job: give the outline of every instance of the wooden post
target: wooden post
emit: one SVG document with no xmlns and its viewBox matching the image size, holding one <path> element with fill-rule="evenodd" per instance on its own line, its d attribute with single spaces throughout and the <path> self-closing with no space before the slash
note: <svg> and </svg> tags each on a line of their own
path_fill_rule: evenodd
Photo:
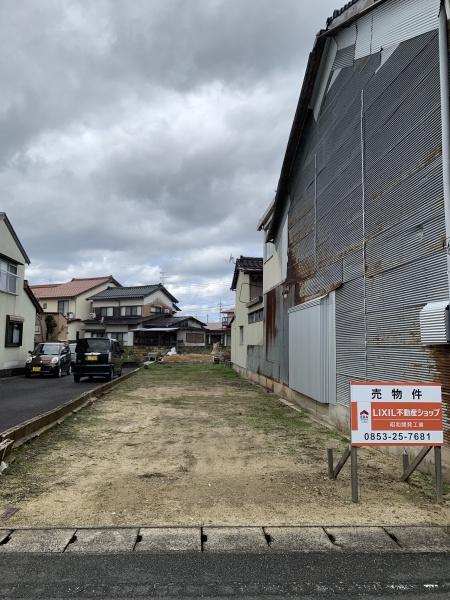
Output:
<svg viewBox="0 0 450 600">
<path fill-rule="evenodd" d="M 407 472 L 409 465 L 409 457 L 407 452 L 406 449 L 403 449 L 402 457 L 403 465 L 403 472 Z M 404 481 L 408 482 L 409 478 Z"/>
<path fill-rule="evenodd" d="M 357 446 L 351 446 L 351 484 L 352 498 L 352 502 L 358 503 L 358 482 L 357 459 Z"/>
<path fill-rule="evenodd" d="M 334 479 L 334 470 L 333 455 L 333 451 L 332 447 L 327 449 L 328 463 L 328 473 L 329 479 Z"/>
<path fill-rule="evenodd" d="M 407 481 L 410 476 L 422 461 L 432 448 L 432 446 L 425 446 L 419 453 L 404 471 L 401 478 L 401 481 Z"/>
<path fill-rule="evenodd" d="M 443 482 L 442 475 L 441 452 L 441 446 L 435 446 L 434 449 L 435 473 L 436 485 L 436 503 L 440 504 L 443 500 Z"/>
</svg>

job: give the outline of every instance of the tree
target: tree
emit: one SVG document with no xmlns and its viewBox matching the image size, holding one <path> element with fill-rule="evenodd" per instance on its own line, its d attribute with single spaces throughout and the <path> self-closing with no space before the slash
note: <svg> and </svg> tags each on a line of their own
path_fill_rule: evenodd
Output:
<svg viewBox="0 0 450 600">
<path fill-rule="evenodd" d="M 55 319 L 52 314 L 48 314 L 45 318 L 46 328 L 46 340 L 47 340 L 51 339 L 53 334 L 57 327 L 57 324 Z"/>
</svg>

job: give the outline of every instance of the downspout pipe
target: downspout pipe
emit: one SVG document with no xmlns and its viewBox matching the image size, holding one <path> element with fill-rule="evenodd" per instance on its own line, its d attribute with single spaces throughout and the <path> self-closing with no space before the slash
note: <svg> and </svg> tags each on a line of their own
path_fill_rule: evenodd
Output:
<svg viewBox="0 0 450 600">
<path fill-rule="evenodd" d="M 449 60 L 448 37 L 448 28 L 446 4 L 442 1 L 439 16 L 439 56 L 440 78 L 441 117 L 442 135 L 442 158 L 445 226 L 447 261 L 447 271 L 450 296 L 450 114 L 449 91 Z"/>
</svg>

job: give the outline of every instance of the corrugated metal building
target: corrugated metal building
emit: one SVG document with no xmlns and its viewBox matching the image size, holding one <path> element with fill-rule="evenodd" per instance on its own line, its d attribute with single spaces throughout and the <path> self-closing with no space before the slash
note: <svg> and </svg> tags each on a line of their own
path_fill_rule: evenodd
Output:
<svg viewBox="0 0 450 600">
<path fill-rule="evenodd" d="M 278 390 L 299 392 L 312 408 L 345 430 L 347 424 L 351 380 L 442 381 L 444 388 L 446 429 L 445 440 L 450 443 L 450 344 L 424 342 L 418 319 L 424 306 L 435 301 L 439 322 L 448 321 L 449 280 L 447 243 L 450 233 L 448 174 L 448 46 L 445 8 L 439 0 L 357 0 L 334 13 L 317 37 L 309 61 L 286 152 L 274 204 L 260 228 L 265 229 L 267 242 L 281 247 L 282 230 L 287 227 L 286 277 L 265 292 L 265 346 L 249 348 L 247 366 L 250 376 Z"/>
</svg>

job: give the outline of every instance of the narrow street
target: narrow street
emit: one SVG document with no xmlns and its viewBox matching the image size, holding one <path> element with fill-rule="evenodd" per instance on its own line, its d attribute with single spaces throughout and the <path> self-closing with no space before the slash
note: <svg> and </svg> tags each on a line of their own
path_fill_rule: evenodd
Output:
<svg viewBox="0 0 450 600">
<path fill-rule="evenodd" d="M 170 598 L 199 600 L 238 598 L 242 600 L 284 600 L 288 598 L 310 600 L 386 599 L 401 598 L 407 600 L 448 600 L 450 590 L 449 579 L 449 555 L 386 553 L 377 555 L 353 554 L 284 553 L 265 556 L 254 554 L 200 554 L 131 555 L 126 554 L 86 555 L 11 555 L 2 557 L 3 574 L 0 599 L 15 599 L 46 600 L 50 598 L 91 599 L 155 599 Z"/>
<path fill-rule="evenodd" d="M 283 404 L 278 397 L 238 377 L 234 371 L 222 365 L 161 363 L 141 371 L 116 387 L 112 391 L 59 426 L 16 451 L 14 461 L 1 477 L 0 502 L 0 528 L 56 526 L 85 526 L 204 525 L 361 524 L 448 524 L 450 512 L 447 494 L 443 506 L 434 505 L 433 479 L 415 472 L 410 485 L 400 482 L 401 461 L 374 450 L 362 449 L 359 457 L 361 502 L 355 506 L 350 500 L 349 466 L 345 467 L 336 482 L 329 480 L 327 474 L 326 449 L 333 446 L 339 453 L 347 443 L 343 436 L 313 421 L 305 414 Z"/>
<path fill-rule="evenodd" d="M 87 391 L 93 389 L 105 382 L 101 378 L 91 381 L 84 379 L 78 384 L 74 383 L 73 376 L 66 376 L 56 379 L 50 376 L 44 377 L 35 377 L 28 379 L 23 376 L 0 378 L 0 432 L 48 411 L 52 410 Z M 124 369 L 124 373 L 130 370 Z"/>
</svg>

